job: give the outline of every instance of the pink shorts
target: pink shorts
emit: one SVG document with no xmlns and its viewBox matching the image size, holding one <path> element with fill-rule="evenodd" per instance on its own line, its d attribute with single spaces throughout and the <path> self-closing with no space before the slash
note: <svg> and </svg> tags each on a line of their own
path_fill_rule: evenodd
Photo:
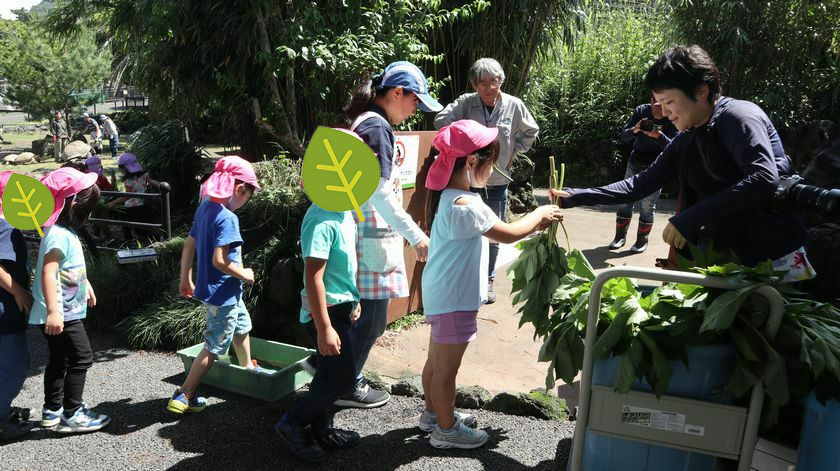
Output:
<svg viewBox="0 0 840 471">
<path fill-rule="evenodd" d="M 431 338 L 434 343 L 445 344 L 460 344 L 469 342 L 473 340 L 477 337 L 477 317 L 478 311 L 458 311 L 448 313 L 433 315 L 426 315 L 424 320 L 431 325 Z"/>
</svg>

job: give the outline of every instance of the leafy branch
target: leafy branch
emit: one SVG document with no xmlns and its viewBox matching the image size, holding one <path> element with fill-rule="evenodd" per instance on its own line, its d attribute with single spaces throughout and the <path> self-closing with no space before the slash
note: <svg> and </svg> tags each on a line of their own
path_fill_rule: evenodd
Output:
<svg viewBox="0 0 840 471">
<path fill-rule="evenodd" d="M 351 182 L 348 182 L 344 173 L 343 168 L 352 154 L 352 150 L 348 150 L 343 157 L 341 162 L 338 162 L 337 158 L 328 140 L 324 139 L 324 144 L 333 163 L 332 166 L 320 164 L 316 165 L 316 169 L 326 171 L 337 172 L 342 182 L 342 186 L 328 185 L 326 187 L 327 191 L 342 192 L 347 194 L 359 218 L 362 223 L 365 219 L 353 192 L 353 189 L 362 175 L 362 171 L 357 171 Z"/>
</svg>

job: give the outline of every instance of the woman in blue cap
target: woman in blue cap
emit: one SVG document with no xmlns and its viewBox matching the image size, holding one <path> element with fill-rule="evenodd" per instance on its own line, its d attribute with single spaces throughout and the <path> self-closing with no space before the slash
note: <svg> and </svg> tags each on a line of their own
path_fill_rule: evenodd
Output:
<svg viewBox="0 0 840 471">
<path fill-rule="evenodd" d="M 338 406 L 368 408 L 384 405 L 391 398 L 387 392 L 371 389 L 362 378 L 361 372 L 372 346 L 385 330 L 390 299 L 409 296 L 409 288 L 403 256 L 403 238 L 416 250 L 418 261 L 425 261 L 429 250 L 429 238 L 403 208 L 399 163 L 394 161 L 395 138 L 392 126 L 403 122 L 417 111 L 438 112 L 443 108 L 429 93 L 427 80 L 418 67 L 406 61 L 398 61 L 390 64 L 371 80 L 365 80 L 354 92 L 344 112 L 350 124 L 350 130 L 356 132 L 374 152 L 379 160 L 380 182 L 373 196 L 361 207 L 365 220 L 361 223 L 355 215 L 358 226 L 357 246 L 358 266 L 357 280 L 361 301 L 361 316 L 354 329 L 359 340 L 356 365 L 357 371 L 357 386 L 354 392 L 336 402 Z"/>
</svg>

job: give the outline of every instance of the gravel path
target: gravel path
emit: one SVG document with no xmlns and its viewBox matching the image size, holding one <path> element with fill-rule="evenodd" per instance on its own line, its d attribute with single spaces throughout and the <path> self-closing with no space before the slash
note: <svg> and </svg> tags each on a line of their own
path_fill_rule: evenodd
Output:
<svg viewBox="0 0 840 471">
<path fill-rule="evenodd" d="M 263 469 L 284 470 L 309 469 L 390 470 L 545 470 L 564 469 L 573 431 L 573 423 L 515 417 L 487 411 L 475 411 L 481 427 L 491 435 L 487 446 L 479 450 L 465 451 L 438 450 L 429 446 L 427 438 L 415 426 L 423 405 L 420 399 L 395 397 L 384 407 L 372 410 L 342 410 L 336 417 L 336 425 L 362 433 L 361 445 L 351 450 L 333 453 L 321 467 L 305 466 L 282 447 L 271 427 L 281 414 L 284 406 L 252 399 L 209 387 L 202 387 L 202 394 L 208 396 L 210 407 L 202 413 L 177 420 L 164 409 L 173 389 L 183 380 L 183 367 L 177 355 L 125 350 L 117 346 L 111 336 L 91 335 L 97 363 L 89 370 L 85 399 L 99 411 L 112 417 L 113 422 L 101 432 L 83 435 L 62 435 L 40 427 L 22 440 L 0 446 L 0 469 L 148 470 L 153 469 Z M 39 419 L 42 404 L 43 370 L 46 360 L 46 345 L 40 333 L 29 331 L 29 341 L 33 357 L 31 374 L 14 405 L 34 408 Z"/>
</svg>

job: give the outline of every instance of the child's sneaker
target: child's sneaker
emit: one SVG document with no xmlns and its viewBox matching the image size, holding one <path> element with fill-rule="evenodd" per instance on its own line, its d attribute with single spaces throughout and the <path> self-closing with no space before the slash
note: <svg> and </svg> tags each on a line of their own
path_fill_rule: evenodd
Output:
<svg viewBox="0 0 840 471">
<path fill-rule="evenodd" d="M 98 414 L 93 411 L 83 402 L 71 417 L 67 417 L 66 414 L 62 414 L 60 422 L 55 430 L 60 433 L 73 433 L 98 431 L 110 423 L 110 418 L 102 414 Z"/>
<path fill-rule="evenodd" d="M 325 453 L 318 443 L 313 440 L 311 434 L 303 427 L 289 424 L 285 415 L 274 425 L 274 429 L 284 444 L 296 455 L 301 459 L 308 462 L 316 463 L 322 461 L 325 457 Z"/>
<path fill-rule="evenodd" d="M 418 427 L 424 432 L 432 432 L 437 424 L 437 414 L 424 408 L 424 411 L 421 415 L 419 420 Z M 465 426 L 472 428 L 477 428 L 477 420 L 475 416 L 468 414 L 455 411 L 454 413 L 456 420 L 460 420 Z"/>
<path fill-rule="evenodd" d="M 35 411 L 29 408 L 11 407 L 9 417 L 18 419 L 23 422 L 29 421 L 34 415 Z"/>
<path fill-rule="evenodd" d="M 167 407 L 167 411 L 180 415 L 186 413 L 195 413 L 203 411 L 207 405 L 207 399 L 196 395 L 189 399 L 184 392 L 178 388 L 169 401 Z"/>
<path fill-rule="evenodd" d="M 36 423 L 28 422 L 28 415 L 26 419 L 24 419 L 21 414 L 16 414 L 13 412 L 4 420 L 0 421 L 0 441 L 9 441 L 17 439 L 30 432 L 34 427 Z"/>
<path fill-rule="evenodd" d="M 252 359 L 252 362 L 253 368 L 249 369 L 249 371 L 250 371 L 257 374 L 269 375 L 269 376 L 277 372 L 276 371 L 276 370 L 269 369 L 259 366 L 256 359 Z"/>
<path fill-rule="evenodd" d="M 375 389 L 370 387 L 364 378 L 351 393 L 335 401 L 334 405 L 340 407 L 361 408 L 365 409 L 379 407 L 385 405 L 389 400 L 391 396 L 388 392 Z"/>
<path fill-rule="evenodd" d="M 456 421 L 452 428 L 448 430 L 444 430 L 437 424 L 430 437 L 430 444 L 436 448 L 449 448 L 472 449 L 480 447 L 486 443 L 488 439 L 487 433 L 482 430 L 474 429 L 464 426 L 462 422 L 456 416 Z"/>
<path fill-rule="evenodd" d="M 357 445 L 360 439 L 360 435 L 356 432 L 334 428 L 330 428 L 326 433 L 316 436 L 316 440 L 323 450 L 329 450 L 327 451 L 347 449 L 351 448 Z"/>
<path fill-rule="evenodd" d="M 62 415 L 64 411 L 63 407 L 55 411 L 50 410 L 45 407 L 42 410 L 42 419 L 40 423 L 41 427 L 52 427 L 58 425 L 60 421 Z"/>
</svg>

